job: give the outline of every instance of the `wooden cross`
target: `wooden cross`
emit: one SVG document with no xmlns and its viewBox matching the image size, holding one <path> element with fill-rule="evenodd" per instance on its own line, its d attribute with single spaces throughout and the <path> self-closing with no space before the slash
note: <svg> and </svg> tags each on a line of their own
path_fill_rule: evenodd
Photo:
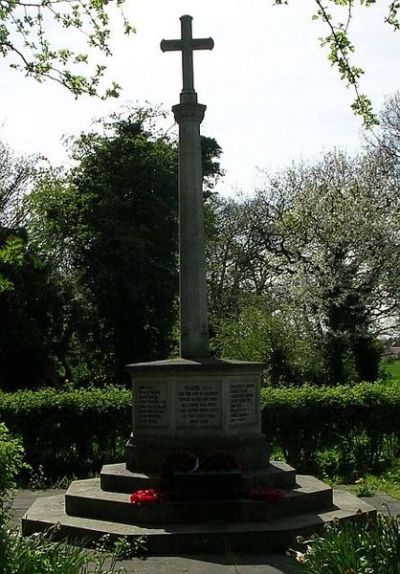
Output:
<svg viewBox="0 0 400 574">
<path fill-rule="evenodd" d="M 181 40 L 161 40 L 161 49 L 163 52 L 168 51 L 182 51 L 183 88 L 183 92 L 194 92 L 193 56 L 193 50 L 212 50 L 214 46 L 213 38 L 207 38 L 193 39 L 192 34 L 192 17 L 188 15 L 185 15 L 180 18 L 181 22 Z"/>
</svg>

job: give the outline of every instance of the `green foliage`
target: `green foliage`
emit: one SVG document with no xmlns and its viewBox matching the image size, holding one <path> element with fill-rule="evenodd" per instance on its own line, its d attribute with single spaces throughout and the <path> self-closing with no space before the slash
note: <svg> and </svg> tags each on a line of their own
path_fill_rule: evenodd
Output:
<svg viewBox="0 0 400 574">
<path fill-rule="evenodd" d="M 0 294 L 7 291 L 12 291 L 14 288 L 14 283 L 4 274 L 4 266 L 13 266 L 20 267 L 23 265 L 24 255 L 24 247 L 22 238 L 14 235 L 10 235 L 5 238 L 4 247 L 0 247 L 0 269 L 3 269 L 0 272 Z"/>
<path fill-rule="evenodd" d="M 5 531 L 7 546 L 0 558 L 0 574 L 122 574 L 125 570 L 117 565 L 117 561 L 124 558 L 130 549 L 130 556 L 137 555 L 136 549 L 141 549 L 140 544 L 131 544 L 126 540 L 118 540 L 108 549 L 102 548 L 96 551 L 91 551 L 71 545 L 69 541 L 54 542 L 53 538 L 57 535 L 57 526 L 45 533 L 40 533 L 27 537 L 23 537 L 16 531 Z"/>
<path fill-rule="evenodd" d="M 397 383 L 398 381 L 400 384 L 400 363 L 399 359 L 394 361 L 383 361 L 381 364 L 381 369 L 385 376 L 389 380 Z"/>
<path fill-rule="evenodd" d="M 0 314 L 1 318 L 0 345 L 0 389 L 5 390 L 15 390 L 22 387 L 33 387 L 43 384 L 56 384 L 60 382 L 54 358 L 59 346 L 64 324 L 62 292 L 49 280 L 49 267 L 42 262 L 28 245 L 26 232 L 20 229 L 0 228 L 0 274 L 8 281 L 9 287 L 0 291 Z"/>
<path fill-rule="evenodd" d="M 139 555 L 143 555 L 146 551 L 147 547 L 146 542 L 146 537 L 144 536 L 135 537 L 134 539 L 121 536 L 117 538 L 113 537 L 109 534 L 104 534 L 95 545 L 95 548 L 100 551 L 109 553 L 119 560 L 127 560 Z"/>
<path fill-rule="evenodd" d="M 12 491 L 16 484 L 15 480 L 18 473 L 27 465 L 23 462 L 24 452 L 20 439 L 12 437 L 4 423 L 0 422 L 0 574 L 4 574 L 8 573 L 6 566 L 10 553 L 10 545 L 9 534 L 6 523 L 9 517 L 12 498 Z"/>
<path fill-rule="evenodd" d="M 21 440 L 12 436 L 4 423 L 0 422 L 0 504 L 2 504 L 7 493 L 15 487 L 15 480 L 16 476 L 24 466 L 23 457 L 24 459 L 24 452 Z"/>
<path fill-rule="evenodd" d="M 80 135 L 72 144 L 72 154 L 78 165 L 66 176 L 45 174 L 29 201 L 33 216 L 30 227 L 32 237 L 45 256 L 61 268 L 66 284 L 72 285 L 75 308 L 79 310 L 71 313 L 71 329 L 79 356 L 70 358 L 72 374 L 82 376 L 82 363 L 98 365 L 96 380 L 125 380 L 124 366 L 130 362 L 149 360 L 167 356 L 171 342 L 171 333 L 175 318 L 174 302 L 177 291 L 177 164 L 176 145 L 152 124 L 158 112 L 138 110 L 125 117 L 116 116 L 100 125 L 98 131 Z"/>
<path fill-rule="evenodd" d="M 400 205 L 396 183 L 390 166 L 376 153 L 353 159 L 335 150 L 316 163 L 295 165 L 276 175 L 266 174 L 265 185 L 251 198 L 215 202 L 214 212 L 209 227 L 209 271 L 210 305 L 218 333 L 218 322 L 237 324 L 239 316 L 246 320 L 244 311 L 256 297 L 268 301 L 269 309 L 257 311 L 259 318 L 248 316 L 248 323 L 255 331 L 253 352 L 263 354 L 265 345 L 259 335 L 261 325 L 273 319 L 277 328 L 280 321 L 283 340 L 287 331 L 299 331 L 297 339 L 293 336 L 293 342 L 306 341 L 318 359 L 312 362 L 320 369 L 317 379 L 325 384 L 343 384 L 348 382 L 377 379 L 382 348 L 376 338 L 383 328 L 395 328 L 399 314 L 399 287 L 397 269 L 400 264 L 398 241 Z M 238 346 L 251 345 L 251 338 L 236 342 Z M 292 362 L 290 347 L 286 346 L 286 362 Z"/>
<path fill-rule="evenodd" d="M 7 273 L 7 269 L 23 265 L 24 251 L 24 245 L 22 239 L 18 234 L 13 232 L 21 223 L 22 216 L 20 207 L 21 198 L 26 191 L 34 172 L 34 158 L 22 157 L 15 155 L 8 146 L 0 141 L 0 297 L 2 292 L 13 290 L 14 285 Z"/>
<path fill-rule="evenodd" d="M 356 522 L 350 522 L 343 525 L 335 524 L 326 528 L 321 536 L 316 535 L 307 541 L 302 541 L 304 552 L 292 552 L 303 566 L 301 570 L 305 574 L 358 574 L 400 574 L 400 536 L 399 525 L 395 517 L 387 517 L 379 514 L 375 520 L 370 520 L 367 525 L 361 518 Z"/>
<path fill-rule="evenodd" d="M 131 409 L 131 395 L 130 391 L 114 388 L 104 390 L 98 389 L 59 391 L 55 389 L 44 389 L 37 391 L 22 391 L 15 393 L 0 393 L 0 420 L 4 421 L 12 432 L 22 437 L 27 461 L 36 472 L 42 465 L 42 471 L 47 478 L 53 479 L 74 474 L 87 474 L 99 470 L 103 464 L 121 459 L 124 455 L 124 445 L 130 433 Z"/>
<path fill-rule="evenodd" d="M 159 359 L 169 356 L 174 340 L 174 326 L 177 321 L 178 264 L 177 183 L 178 158 L 176 141 L 159 127 L 164 113 L 149 107 L 130 110 L 99 122 L 96 129 L 71 141 L 71 154 L 77 165 L 68 173 L 47 172 L 42 175 L 28 201 L 30 240 L 46 262 L 56 271 L 53 276 L 61 291 L 67 291 L 65 314 L 66 331 L 61 352 L 57 357 L 62 364 L 67 379 L 83 384 L 113 382 L 121 383 L 126 381 L 125 364 L 133 362 Z M 217 159 L 221 151 L 214 139 L 203 138 L 204 176 L 209 197 L 215 180 L 221 172 Z"/>
<path fill-rule="evenodd" d="M 314 20 L 321 20 L 327 27 L 330 33 L 321 39 L 321 45 L 328 48 L 328 59 L 338 71 L 342 80 L 355 91 L 355 100 L 351 106 L 354 113 L 362 118 L 364 126 L 369 129 L 380 123 L 374 111 L 370 99 L 359 91 L 360 78 L 364 73 L 363 69 L 352 64 L 352 58 L 355 48 L 350 38 L 350 28 L 353 17 L 353 9 L 356 4 L 355 0 L 314 0 L 317 9 L 312 18 Z M 400 29 L 400 21 L 398 15 L 400 8 L 399 2 L 395 0 L 389 3 L 385 20 L 396 32 Z M 360 0 L 360 6 L 369 7 L 375 4 L 376 0 Z M 276 5 L 288 4 L 289 0 L 274 0 Z"/>
<path fill-rule="evenodd" d="M 303 318 L 292 312 L 288 313 L 281 309 L 274 309 L 274 305 L 265 298 L 253 296 L 247 298 L 243 297 L 238 303 L 239 310 L 236 316 L 223 319 L 216 325 L 216 336 L 212 343 L 218 350 L 220 356 L 242 360 L 265 362 L 264 379 L 273 386 L 300 384 L 307 382 L 319 382 L 323 377 L 323 368 L 322 355 L 313 342 L 307 325 Z"/>
<path fill-rule="evenodd" d="M 108 0 L 39 0 L 35 2 L 25 2 L 21 0 L 2 0 L 0 4 L 0 56 L 10 60 L 10 67 L 20 70 L 40 82 L 46 79 L 54 80 L 68 89 L 76 96 L 83 94 L 99 95 L 103 98 L 118 96 L 120 88 L 114 81 L 110 87 L 99 91 L 99 85 L 106 68 L 104 64 L 96 64 L 91 69 L 88 53 L 77 53 L 55 41 L 54 38 L 60 38 L 77 31 L 85 35 L 88 47 L 106 56 L 111 56 L 110 44 L 110 20 L 111 12 Z M 116 4 L 122 16 L 124 33 L 129 34 L 135 30 L 125 17 L 122 10 L 124 0 L 117 0 Z"/>
<path fill-rule="evenodd" d="M 388 495 L 400 501 L 400 465 L 398 460 L 394 460 L 392 465 L 383 472 L 378 474 L 366 473 L 362 478 L 355 481 L 357 484 L 352 491 L 359 496 L 364 496 L 364 494 L 359 494 L 361 490 L 363 492 L 368 491 L 372 493 L 379 492 L 384 492 Z"/>
<path fill-rule="evenodd" d="M 353 480 L 371 469 L 379 470 L 389 465 L 398 456 L 400 447 L 400 428 L 398 423 L 400 415 L 400 390 L 398 386 L 381 383 L 361 383 L 353 386 L 317 387 L 307 385 L 297 388 L 265 389 L 262 393 L 262 425 L 269 444 L 278 445 L 282 449 L 287 461 L 301 471 L 325 468 L 329 475 L 339 474 Z"/>
</svg>

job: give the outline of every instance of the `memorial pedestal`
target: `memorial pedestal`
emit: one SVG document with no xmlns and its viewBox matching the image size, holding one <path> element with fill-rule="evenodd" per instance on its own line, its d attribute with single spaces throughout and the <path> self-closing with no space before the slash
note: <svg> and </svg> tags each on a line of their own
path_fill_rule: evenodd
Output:
<svg viewBox="0 0 400 574">
<path fill-rule="evenodd" d="M 226 449 L 236 456 L 242 469 L 265 467 L 268 463 L 267 445 L 261 427 L 260 387 L 262 363 L 220 360 L 213 358 L 191 360 L 181 359 L 134 364 L 127 367 L 132 379 L 133 403 L 133 433 L 127 445 L 127 468 L 135 472 L 160 470 L 160 464 L 170 450 L 188 450 L 201 459 L 214 449 Z"/>
<path fill-rule="evenodd" d="M 374 517 L 376 510 L 348 493 L 332 491 L 330 487 L 310 476 L 296 476 L 294 469 L 283 463 L 268 462 L 266 442 L 261 430 L 260 387 L 260 364 L 233 361 L 177 359 L 170 361 L 133 365 L 129 367 L 133 383 L 133 434 L 127 445 L 127 464 L 110 465 L 103 467 L 100 478 L 73 482 L 65 495 L 37 500 L 22 519 L 23 534 L 30 534 L 57 525 L 55 536 L 78 538 L 87 544 L 107 534 L 114 538 L 125 536 L 132 540 L 144 536 L 149 554 L 169 554 L 234 551 L 283 551 L 293 544 L 298 535 L 307 536 L 322 529 L 327 522 Z M 216 450 L 226 450 L 240 461 L 240 473 L 221 472 L 176 476 L 172 496 L 155 505 L 134 505 L 129 502 L 129 494 L 137 490 L 160 487 L 162 462 L 170 450 L 190 450 L 199 459 Z M 247 493 L 256 486 L 278 487 L 284 498 L 276 504 L 248 498 Z"/>
</svg>

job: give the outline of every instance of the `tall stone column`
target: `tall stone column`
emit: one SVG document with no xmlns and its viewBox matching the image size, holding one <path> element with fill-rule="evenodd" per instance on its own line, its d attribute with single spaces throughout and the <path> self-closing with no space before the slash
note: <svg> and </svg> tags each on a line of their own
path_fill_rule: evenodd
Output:
<svg viewBox="0 0 400 574">
<path fill-rule="evenodd" d="M 200 124 L 203 119 L 206 106 L 196 103 L 185 102 L 172 107 L 175 119 L 179 126 L 179 192 L 180 282 L 180 318 L 181 334 L 180 353 L 183 358 L 196 358 L 209 356 L 209 345 L 207 307 L 206 269 L 205 252 L 204 221 L 202 189 L 202 174 Z"/>
<path fill-rule="evenodd" d="M 176 122 L 179 126 L 179 210 L 180 264 L 180 356 L 187 359 L 205 358 L 209 356 L 205 247 L 202 181 L 202 169 L 200 127 L 207 106 L 197 103 L 197 95 L 194 89 L 193 58 L 193 50 L 211 50 L 214 44 L 211 38 L 196 39 L 192 38 L 192 16 L 181 16 L 181 40 L 163 40 L 160 47 L 164 51 L 182 51 L 183 88 L 180 95 L 180 103 L 172 107 Z"/>
</svg>

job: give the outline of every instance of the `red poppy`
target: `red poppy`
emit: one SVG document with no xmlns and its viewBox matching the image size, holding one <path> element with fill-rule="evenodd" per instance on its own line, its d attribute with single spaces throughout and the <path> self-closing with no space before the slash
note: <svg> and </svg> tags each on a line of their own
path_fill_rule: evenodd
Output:
<svg viewBox="0 0 400 574">
<path fill-rule="evenodd" d="M 147 489 L 145 490 L 138 490 L 134 492 L 130 496 L 130 503 L 139 505 L 142 504 L 152 504 L 160 502 L 164 499 L 165 495 L 159 491 L 155 489 Z"/>
</svg>

